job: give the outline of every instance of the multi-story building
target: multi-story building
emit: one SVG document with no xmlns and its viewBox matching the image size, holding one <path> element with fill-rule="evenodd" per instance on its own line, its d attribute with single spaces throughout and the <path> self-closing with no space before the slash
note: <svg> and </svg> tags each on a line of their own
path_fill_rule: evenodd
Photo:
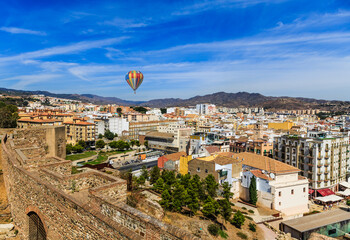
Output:
<svg viewBox="0 0 350 240">
<path fill-rule="evenodd" d="M 346 135 L 333 136 L 324 132 L 308 132 L 307 137 L 302 137 L 294 135 L 287 135 L 275 138 L 274 147 L 274 157 L 275 159 L 298 168 L 301 170 L 300 174 L 308 178 L 311 188 L 316 190 L 326 188 L 330 188 L 337 191 L 338 183 L 346 181 L 349 165 L 349 137 Z"/>
<path fill-rule="evenodd" d="M 304 177 L 298 175 L 299 169 L 284 163 L 275 160 L 271 158 L 251 153 L 237 153 L 233 157 L 242 161 L 242 172 L 241 181 L 240 198 L 249 201 L 249 187 L 253 176 L 255 177 L 258 194 L 258 204 L 280 211 L 283 217 L 290 218 L 299 217 L 303 215 L 303 213 L 308 212 L 308 180 Z"/>
<path fill-rule="evenodd" d="M 79 141 L 81 140 L 85 141 L 88 145 L 94 145 L 95 139 L 95 124 L 93 123 L 77 120 L 72 121 L 74 122 L 65 122 L 64 124 L 66 127 L 66 137 L 67 143 L 75 144 Z"/>
<path fill-rule="evenodd" d="M 128 135 L 130 139 L 136 139 L 138 140 L 140 135 L 144 135 L 148 132 L 155 131 L 157 131 L 158 127 L 164 125 L 168 125 L 171 123 L 176 122 L 176 120 L 166 120 L 162 121 L 156 121 L 136 122 L 129 122 L 129 130 Z"/>
</svg>

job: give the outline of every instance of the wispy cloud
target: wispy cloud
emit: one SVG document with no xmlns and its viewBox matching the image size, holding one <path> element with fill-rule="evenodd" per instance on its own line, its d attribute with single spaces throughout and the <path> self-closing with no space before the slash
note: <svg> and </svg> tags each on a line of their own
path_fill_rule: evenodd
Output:
<svg viewBox="0 0 350 240">
<path fill-rule="evenodd" d="M 277 22 L 277 26 L 270 30 L 275 31 L 289 31 L 298 32 L 302 30 L 313 29 L 322 27 L 327 28 L 334 26 L 339 25 L 350 22 L 350 11 L 344 10 L 340 10 L 336 12 L 317 14 L 313 14 L 302 17 L 297 18 L 290 23 Z"/>
<path fill-rule="evenodd" d="M 173 12 L 172 15 L 184 15 L 195 14 L 197 13 L 206 11 L 211 10 L 227 8 L 245 8 L 259 4 L 274 4 L 284 2 L 287 0 L 206 0 L 204 1 L 198 1 L 191 5 L 189 5 L 179 10 Z"/>
<path fill-rule="evenodd" d="M 6 32 L 14 34 L 25 34 L 38 35 L 43 36 L 48 35 L 45 32 L 41 31 L 37 31 L 28 29 L 13 27 L 1 27 L 0 30 Z"/>
<path fill-rule="evenodd" d="M 18 61 L 22 61 L 28 59 L 34 59 L 52 56 L 57 55 L 70 54 L 74 54 L 91 49 L 98 48 L 111 45 L 122 42 L 124 40 L 128 37 L 120 37 L 118 38 L 110 38 L 101 40 L 89 41 L 85 41 L 72 44 L 64 46 L 59 46 L 53 47 L 31 52 L 23 53 L 18 55 L 5 57 L 0 58 L 0 62 Z"/>
<path fill-rule="evenodd" d="M 56 74 L 34 74 L 32 75 L 22 75 L 8 78 L 2 79 L 5 81 L 17 81 L 16 83 L 12 85 L 13 88 L 18 89 L 24 89 L 28 86 L 37 83 L 44 82 L 46 83 L 54 79 L 57 79 L 63 76 Z"/>
<path fill-rule="evenodd" d="M 149 21 L 147 20 L 141 21 L 137 21 L 134 19 L 127 19 L 119 18 L 115 18 L 112 20 L 105 21 L 99 24 L 108 25 L 109 25 L 122 28 L 122 29 L 133 28 L 138 28 L 147 26 L 149 23 Z"/>
</svg>

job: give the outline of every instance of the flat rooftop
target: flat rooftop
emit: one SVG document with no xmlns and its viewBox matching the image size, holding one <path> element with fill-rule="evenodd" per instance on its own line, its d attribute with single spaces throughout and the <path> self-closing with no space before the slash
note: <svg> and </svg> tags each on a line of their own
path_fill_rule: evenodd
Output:
<svg viewBox="0 0 350 240">
<path fill-rule="evenodd" d="M 350 221 L 350 213 L 346 208 L 344 209 L 339 208 L 334 210 L 324 212 L 310 215 L 303 217 L 282 222 L 282 224 L 286 225 L 300 232 L 307 232 L 307 231 L 315 229 L 332 224 L 344 221 Z"/>
</svg>

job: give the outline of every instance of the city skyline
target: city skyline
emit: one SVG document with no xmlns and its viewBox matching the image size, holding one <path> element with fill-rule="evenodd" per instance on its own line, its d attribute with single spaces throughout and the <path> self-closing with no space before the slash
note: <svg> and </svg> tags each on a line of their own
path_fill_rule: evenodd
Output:
<svg viewBox="0 0 350 240">
<path fill-rule="evenodd" d="M 221 91 L 230 92 L 256 92 L 269 96 L 307 97 L 321 99 L 348 100 L 347 90 L 350 86 L 348 79 L 350 75 L 349 59 L 350 25 L 350 4 L 343 1 L 321 2 L 311 1 L 306 2 L 298 1 L 276 0 L 272 1 L 262 0 L 243 1 L 239 0 L 208 1 L 156 2 L 129 1 L 125 3 L 115 3 L 111 1 L 101 1 L 97 3 L 78 1 L 60 1 L 60 3 L 45 3 L 37 1 L 5 1 L 1 10 L 0 41 L 0 82 L 1 87 L 28 90 L 44 90 L 57 93 L 87 93 L 121 98 L 127 100 L 145 100 L 169 97 L 187 98 Z M 146 78 L 135 96 L 125 81 L 125 74 L 133 69 L 142 71 Z"/>
</svg>

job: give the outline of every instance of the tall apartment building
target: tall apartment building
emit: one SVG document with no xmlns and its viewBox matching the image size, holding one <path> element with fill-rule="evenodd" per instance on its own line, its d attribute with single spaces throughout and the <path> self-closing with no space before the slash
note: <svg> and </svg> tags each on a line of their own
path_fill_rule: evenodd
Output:
<svg viewBox="0 0 350 240">
<path fill-rule="evenodd" d="M 307 177 L 309 180 L 310 189 L 317 189 L 330 188 L 337 191 L 338 183 L 347 180 L 347 175 L 350 162 L 349 159 L 349 136 L 345 135 L 341 136 L 333 136 L 323 132 L 308 132 L 307 137 L 303 137 L 292 135 L 287 135 L 275 138 L 274 145 L 274 158 L 278 160 L 298 168 L 301 170 L 301 175 Z"/>
<path fill-rule="evenodd" d="M 66 137 L 67 143 L 75 144 L 79 141 L 81 140 L 85 141 L 88 145 L 94 145 L 95 139 L 95 124 L 93 123 L 82 121 L 78 121 L 74 120 L 73 122 L 64 122 L 64 124 L 66 128 Z"/>
</svg>

